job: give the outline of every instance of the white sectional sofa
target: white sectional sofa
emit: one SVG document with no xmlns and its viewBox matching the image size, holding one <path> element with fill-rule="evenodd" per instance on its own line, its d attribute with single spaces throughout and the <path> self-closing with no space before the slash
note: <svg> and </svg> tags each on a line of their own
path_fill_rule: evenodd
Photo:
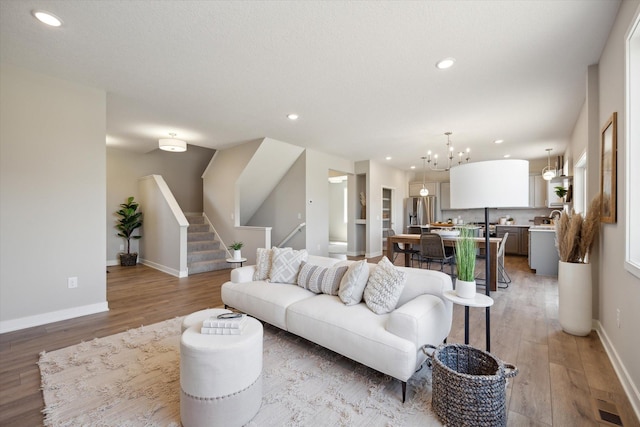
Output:
<svg viewBox="0 0 640 427">
<path fill-rule="evenodd" d="M 231 280 L 222 286 L 221 294 L 224 305 L 239 310 L 277 327 L 295 334 L 401 381 L 403 402 L 406 396 L 406 382 L 425 361 L 425 356 L 420 349 L 423 344 L 439 345 L 449 334 L 452 322 L 452 303 L 444 299 L 443 292 L 453 289 L 450 276 L 440 272 L 415 268 L 395 267 L 405 273 L 406 281 L 394 310 L 384 314 L 375 314 L 364 301 L 347 306 L 339 296 L 315 293 L 294 284 L 285 284 L 264 280 L 254 281 L 256 266 L 246 266 L 232 270 Z M 354 262 L 309 255 L 306 263 L 325 267 L 347 265 Z M 369 278 L 377 266 L 369 263 Z"/>
</svg>

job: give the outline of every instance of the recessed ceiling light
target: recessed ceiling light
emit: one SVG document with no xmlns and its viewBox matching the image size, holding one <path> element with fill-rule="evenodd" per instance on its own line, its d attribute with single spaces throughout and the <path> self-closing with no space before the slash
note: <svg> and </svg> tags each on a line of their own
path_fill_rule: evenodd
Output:
<svg viewBox="0 0 640 427">
<path fill-rule="evenodd" d="M 411 165 L 410 168 L 410 169 L 414 169 L 417 167 L 415 165 Z"/>
<path fill-rule="evenodd" d="M 44 11 L 40 10 L 33 10 L 32 15 L 41 22 L 49 26 L 58 27 L 62 25 L 62 20 L 56 16 L 49 12 Z"/>
<path fill-rule="evenodd" d="M 435 64 L 438 69 L 447 69 L 453 66 L 456 62 L 455 58 L 450 57 L 439 61 Z"/>
<path fill-rule="evenodd" d="M 502 139 L 496 139 L 498 140 L 494 140 L 495 145 L 496 144 L 500 144 L 504 142 L 504 140 Z"/>
<path fill-rule="evenodd" d="M 288 114 L 287 117 L 288 119 L 293 120 L 297 120 L 299 118 L 298 114 L 291 113 L 293 114 Z"/>
<path fill-rule="evenodd" d="M 506 158 L 510 158 L 512 156 L 510 154 L 506 154 L 502 157 Z"/>
<path fill-rule="evenodd" d="M 390 156 L 385 157 L 386 160 L 390 160 L 393 158 Z"/>
</svg>

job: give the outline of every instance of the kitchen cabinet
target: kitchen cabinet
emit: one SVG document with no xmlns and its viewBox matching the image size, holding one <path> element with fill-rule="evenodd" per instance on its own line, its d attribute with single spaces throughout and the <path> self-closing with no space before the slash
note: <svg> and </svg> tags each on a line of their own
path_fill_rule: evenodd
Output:
<svg viewBox="0 0 640 427">
<path fill-rule="evenodd" d="M 505 254 L 510 255 L 528 255 L 529 249 L 529 238 L 528 234 L 529 230 L 529 226 L 496 226 L 496 236 L 502 238 L 508 232 L 508 237 L 505 246 Z"/>
<path fill-rule="evenodd" d="M 557 250 L 555 246 L 555 230 L 531 230 L 529 234 L 529 240 L 530 245 L 529 256 L 529 264 L 530 268 L 536 270 L 537 275 L 558 276 L 558 268 L 559 258 Z"/>
<path fill-rule="evenodd" d="M 381 214 L 382 222 L 382 247 L 386 249 L 386 240 L 388 235 L 388 231 L 392 226 L 392 193 L 391 189 L 383 188 L 382 191 L 382 216 Z"/>
<path fill-rule="evenodd" d="M 422 188 L 422 181 L 418 182 L 413 182 L 409 183 L 409 197 L 420 197 L 420 191 Z M 437 188 L 437 182 L 426 182 L 425 187 L 429 192 L 429 196 L 436 196 Z"/>
<path fill-rule="evenodd" d="M 450 208 L 450 183 L 448 182 L 442 182 L 440 185 L 440 210 L 449 210 Z"/>
<path fill-rule="evenodd" d="M 534 175 L 529 177 L 529 206 L 532 208 L 547 208 L 547 181 L 544 180 L 541 175 Z"/>
</svg>

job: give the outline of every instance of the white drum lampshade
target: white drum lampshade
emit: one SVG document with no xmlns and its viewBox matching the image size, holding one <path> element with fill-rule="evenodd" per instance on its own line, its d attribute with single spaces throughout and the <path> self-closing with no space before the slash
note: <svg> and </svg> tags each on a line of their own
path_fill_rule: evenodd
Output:
<svg viewBox="0 0 640 427">
<path fill-rule="evenodd" d="M 477 162 L 465 164 L 454 167 L 450 170 L 450 205 L 452 209 L 525 207 L 529 206 L 529 162 L 525 160 L 508 159 L 491 161 Z"/>
<path fill-rule="evenodd" d="M 159 139 L 159 147 L 161 150 L 175 152 L 185 152 L 187 149 L 187 144 L 185 141 L 181 140 L 175 138 L 176 134 L 170 133 L 171 138 Z"/>
</svg>

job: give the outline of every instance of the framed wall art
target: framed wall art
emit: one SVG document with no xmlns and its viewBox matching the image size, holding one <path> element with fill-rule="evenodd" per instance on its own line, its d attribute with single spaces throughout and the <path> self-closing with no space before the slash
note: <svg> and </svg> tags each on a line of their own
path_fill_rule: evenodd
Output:
<svg viewBox="0 0 640 427">
<path fill-rule="evenodd" d="M 601 222 L 608 223 L 616 223 L 616 189 L 617 143 L 617 114 L 615 111 L 605 124 L 601 130 L 601 148 L 600 193 L 602 198 L 601 215 Z"/>
</svg>

